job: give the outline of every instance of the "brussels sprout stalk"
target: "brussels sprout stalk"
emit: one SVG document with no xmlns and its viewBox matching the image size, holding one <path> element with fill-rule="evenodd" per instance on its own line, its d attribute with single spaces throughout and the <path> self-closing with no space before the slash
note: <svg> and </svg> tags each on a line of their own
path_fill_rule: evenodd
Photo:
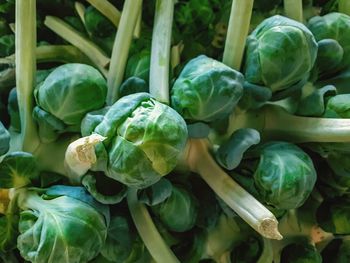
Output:
<svg viewBox="0 0 350 263">
<path fill-rule="evenodd" d="M 157 0 L 156 5 L 156 11 L 154 21 L 153 33 L 152 38 L 151 60 L 150 69 L 150 93 L 159 101 L 164 103 L 169 104 L 169 74 L 170 52 L 172 27 L 174 8 L 174 0 L 167 1 L 161 0 Z"/>
<path fill-rule="evenodd" d="M 350 15 L 350 2 L 347 0 L 339 0 L 339 12 L 349 15 Z"/>
<path fill-rule="evenodd" d="M 113 23 L 115 27 L 118 27 L 121 17 L 121 13 L 113 4 L 106 0 L 85 0 L 89 3 L 100 12 Z"/>
<path fill-rule="evenodd" d="M 284 0 L 284 11 L 286 16 L 299 22 L 303 22 L 303 11 L 302 0 Z"/>
<path fill-rule="evenodd" d="M 81 50 L 86 56 L 90 58 L 101 72 L 101 73 L 105 75 L 107 74 L 106 69 L 110 61 L 108 57 L 104 54 L 102 50 L 92 42 L 88 40 L 82 35 L 68 24 L 59 18 L 51 16 L 47 16 L 44 23 L 49 28 L 64 39 L 72 44 Z"/>
<path fill-rule="evenodd" d="M 240 69 L 244 51 L 246 39 L 248 34 L 249 28 L 253 5 L 254 0 L 233 0 L 232 3 L 230 18 L 227 33 L 224 51 L 223 58 L 223 63 L 232 68 L 239 71 Z"/>
<path fill-rule="evenodd" d="M 22 147 L 24 151 L 32 152 L 37 148 L 40 143 L 35 125 L 32 118 L 33 105 L 34 103 L 33 91 L 35 84 L 36 61 L 35 57 L 36 41 L 36 0 L 16 0 L 16 66 L 16 75 L 21 77 L 17 77 L 16 82 L 21 123 L 22 130 L 21 134 L 22 138 Z"/>
<path fill-rule="evenodd" d="M 156 262 L 176 263 L 180 262 L 172 252 L 162 238 L 152 220 L 150 216 L 146 207 L 137 200 L 137 189 L 129 189 L 127 199 L 130 212 L 133 219 L 136 227 L 145 245 Z"/>
<path fill-rule="evenodd" d="M 201 176 L 220 198 L 228 205 L 245 221 L 254 229 L 264 237 L 277 240 L 282 239 L 282 237 L 277 228 L 278 222 L 274 215 L 258 201 L 238 184 L 218 166 L 209 153 L 206 141 L 202 139 L 192 139 L 189 143 L 189 147 L 186 159 L 191 170 L 200 174 Z"/>
<path fill-rule="evenodd" d="M 125 69 L 129 51 L 135 26 L 137 22 L 138 17 L 141 11 L 142 4 L 142 0 L 129 0 L 125 1 L 122 13 L 120 20 L 120 24 L 118 29 L 113 47 L 110 66 L 107 78 L 108 89 L 107 98 L 107 105 L 111 105 L 118 99 L 119 95 L 119 88 L 124 76 Z"/>
<path fill-rule="evenodd" d="M 231 135 L 236 130 L 243 128 L 253 128 L 259 131 L 263 140 L 282 140 L 301 143 L 304 142 L 350 142 L 350 120 L 344 119 L 321 118 L 311 117 L 303 117 L 290 114 L 280 107 L 270 105 L 256 111 L 250 111 L 237 113 L 233 113 L 230 117 L 230 124 L 226 135 Z"/>
</svg>

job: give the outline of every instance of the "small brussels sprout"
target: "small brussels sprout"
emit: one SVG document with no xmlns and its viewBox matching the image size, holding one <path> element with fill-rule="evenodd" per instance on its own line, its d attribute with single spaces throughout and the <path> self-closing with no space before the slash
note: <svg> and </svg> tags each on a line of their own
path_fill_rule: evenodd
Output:
<svg viewBox="0 0 350 263">
<path fill-rule="evenodd" d="M 39 178 L 39 171 L 37 167 L 37 163 L 35 158 L 32 154 L 24 152 L 13 152 L 6 155 L 0 164 L 0 188 L 5 188 L 5 189 L 22 187 L 27 185 L 31 183 L 31 180 Z"/>
<path fill-rule="evenodd" d="M 260 154 L 260 157 L 256 164 L 256 169 L 254 173 L 254 179 L 256 188 L 262 200 L 269 205 L 279 209 L 294 209 L 299 207 L 304 204 L 304 203 L 311 193 L 315 184 L 317 176 L 312 160 L 305 152 L 295 145 L 285 142 L 271 142 L 263 145 L 256 149 Z"/>
<path fill-rule="evenodd" d="M 120 97 L 126 96 L 132 94 L 142 92 L 149 92 L 148 83 L 147 85 L 146 81 L 138 77 L 130 77 L 124 81 L 120 87 L 119 91 Z"/>
<path fill-rule="evenodd" d="M 326 109 L 324 115 L 324 117 L 329 118 L 350 118 L 350 94 L 342 94 L 331 97 L 327 102 L 326 107 Z"/>
<path fill-rule="evenodd" d="M 126 79 L 132 77 L 137 77 L 144 80 L 147 84 L 149 81 L 150 61 L 151 58 L 150 51 L 146 49 L 142 50 L 142 51 L 135 54 L 130 57 L 127 63 L 125 73 L 125 77 Z"/>
<path fill-rule="evenodd" d="M 99 204 L 88 195 L 84 188 L 78 187 L 60 186 L 56 186 L 43 190 L 34 190 L 27 189 L 19 190 L 18 197 L 18 205 L 20 209 L 19 230 L 20 234 L 17 240 L 17 247 L 22 257 L 26 260 L 34 263 L 49 262 L 53 261 L 57 263 L 69 262 L 84 263 L 89 261 L 98 255 L 102 248 L 106 239 L 109 220 L 108 208 Z"/>
<path fill-rule="evenodd" d="M 96 120 L 101 118 L 101 112 L 89 117 L 91 121 L 84 122 L 84 132 L 91 131 L 93 137 L 100 137 L 97 140 L 104 142 L 98 144 L 94 143 L 96 151 L 79 146 L 73 146 L 74 142 L 69 146 L 66 155 L 66 162 L 72 171 L 78 177 L 86 173 L 87 169 L 91 169 L 85 165 L 87 156 L 81 158 L 74 153 L 80 149 L 87 149 L 85 154 L 90 156 L 95 154 L 98 156 L 91 156 L 93 161 L 90 166 L 97 161 L 107 176 L 131 187 L 144 188 L 156 183 L 163 176 L 167 174 L 174 169 L 184 149 L 187 139 L 187 130 L 186 123 L 178 113 L 170 107 L 155 100 L 147 93 L 137 93 L 123 97 L 110 107 L 103 117 L 101 122 L 97 124 Z M 82 144 L 86 141 L 93 141 L 82 138 Z M 89 123 L 92 127 L 88 127 Z"/>
<path fill-rule="evenodd" d="M 172 87 L 171 94 L 171 103 L 173 108 L 177 111 L 187 120 L 192 120 L 210 122 L 225 117 L 231 113 L 243 94 L 243 85 L 244 79 L 243 75 L 220 62 L 205 56 L 201 55 L 187 63 Z"/>
<path fill-rule="evenodd" d="M 335 69 L 339 66 L 342 61 L 344 53 L 344 49 L 341 46 L 336 40 L 332 39 L 323 39 L 318 42 L 318 52 L 316 61 L 316 65 L 320 73 L 331 71 Z"/>
<path fill-rule="evenodd" d="M 310 19 L 308 23 L 308 27 L 313 34 L 316 40 L 319 41 L 326 39 L 332 39 L 338 42 L 343 51 L 342 59 L 337 68 L 338 69 L 342 69 L 348 66 L 350 61 L 350 16 L 340 13 L 330 13 L 323 16 L 316 16 Z M 331 52 L 334 60 L 334 57 L 339 57 L 340 53 L 335 53 Z"/>
<path fill-rule="evenodd" d="M 277 15 L 264 20 L 248 37 L 246 47 L 244 70 L 244 74 L 247 81 L 254 84 L 266 86 L 274 92 L 286 89 L 308 77 L 309 73 L 313 67 L 316 59 L 317 51 L 317 44 L 311 32 L 302 24 L 298 22 L 282 16 Z"/>
<path fill-rule="evenodd" d="M 0 122 L 0 155 L 2 155 L 6 153 L 9 149 L 10 145 L 10 135 L 6 128 L 3 125 L 1 121 Z"/>
<path fill-rule="evenodd" d="M 9 56 L 15 53 L 15 35 L 13 34 L 9 35 L 5 35 L 1 37 L 0 38 L 0 57 L 4 57 Z"/>
<path fill-rule="evenodd" d="M 197 219 L 198 209 L 198 203 L 194 196 L 190 192 L 184 188 L 176 186 L 173 186 L 171 195 L 163 202 L 157 205 L 151 207 L 153 212 L 168 229 L 172 231 L 179 232 L 184 232 L 190 230 L 194 226 Z"/>
<path fill-rule="evenodd" d="M 86 29 L 91 36 L 102 38 L 108 37 L 114 34 L 116 30 L 115 26 L 102 14 L 96 9 L 92 6 L 90 6 L 86 8 L 84 16 L 85 20 L 85 25 Z"/>
<path fill-rule="evenodd" d="M 322 229 L 328 232 L 335 234 L 342 234 L 346 235 L 350 234 L 350 224 L 349 220 L 350 210 L 350 202 L 345 196 L 341 197 L 331 198 L 324 200 L 318 208 L 316 214 L 316 218 L 318 223 Z"/>
<path fill-rule="evenodd" d="M 68 131 L 73 132 L 79 132 L 81 121 L 87 112 L 99 109 L 104 105 L 107 92 L 106 82 L 101 74 L 94 68 L 88 65 L 80 64 L 65 64 L 52 71 L 42 83 L 35 89 L 34 93 L 37 105 L 34 109 L 33 116 L 39 125 L 39 132 L 40 136 L 43 141 L 50 141 L 55 140 L 59 133 Z"/>
<path fill-rule="evenodd" d="M 301 242 L 299 243 L 293 243 L 283 248 L 281 255 L 281 262 L 286 263 L 322 263 L 322 258 L 320 254 L 317 250 L 314 245 L 306 243 L 307 242 Z"/>
</svg>

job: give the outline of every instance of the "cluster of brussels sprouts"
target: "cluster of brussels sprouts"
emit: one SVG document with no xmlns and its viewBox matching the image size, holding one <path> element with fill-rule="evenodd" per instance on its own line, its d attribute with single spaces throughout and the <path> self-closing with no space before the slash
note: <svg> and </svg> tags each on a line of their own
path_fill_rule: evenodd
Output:
<svg viewBox="0 0 350 263">
<path fill-rule="evenodd" d="M 205 263 L 349 262 L 350 258 L 350 161 L 350 91 L 349 87 L 350 49 L 350 5 L 344 0 L 321 1 L 281 0 L 261 1 L 193 0 L 179 1 L 153 0 L 142 4 L 142 0 L 89 0 L 85 3 L 66 0 L 0 0 L 0 107 L 2 111 L 0 126 L 0 262 L 9 263 L 31 262 L 36 263 L 154 263 Z"/>
</svg>

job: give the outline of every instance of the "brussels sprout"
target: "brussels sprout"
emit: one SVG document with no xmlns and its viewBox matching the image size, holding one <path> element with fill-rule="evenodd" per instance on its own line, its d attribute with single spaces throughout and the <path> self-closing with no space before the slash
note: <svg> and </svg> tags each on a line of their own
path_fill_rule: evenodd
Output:
<svg viewBox="0 0 350 263">
<path fill-rule="evenodd" d="M 25 186 L 30 184 L 31 180 L 39 178 L 39 172 L 37 167 L 37 163 L 35 158 L 32 154 L 24 152 L 12 152 L 4 157 L 4 158 L 0 164 L 0 188 L 16 188 Z"/>
<path fill-rule="evenodd" d="M 148 85 L 145 80 L 142 79 L 138 77 L 130 77 L 124 81 L 120 87 L 119 91 L 120 97 L 126 96 L 132 94 L 140 92 L 148 92 L 149 90 Z"/>
<path fill-rule="evenodd" d="M 330 242 L 327 246 L 327 247 L 322 250 L 322 256 L 323 262 L 344 263 L 349 262 L 350 260 L 350 241 L 345 238 L 346 239 L 335 239 Z"/>
<path fill-rule="evenodd" d="M 350 94 L 340 94 L 342 95 L 337 95 L 332 97 L 327 101 L 326 108 L 324 115 L 324 117 L 329 118 L 350 118 Z"/>
<path fill-rule="evenodd" d="M 322 258 L 320 254 L 316 249 L 314 245 L 308 244 L 304 242 L 300 242 L 302 243 L 294 243 L 289 245 L 284 248 L 283 249 L 281 255 L 281 263 L 322 263 Z"/>
<path fill-rule="evenodd" d="M 339 66 L 342 61 L 344 53 L 344 49 L 341 46 L 336 40 L 332 39 L 323 39 L 318 42 L 318 52 L 316 61 L 316 65 L 318 69 L 320 72 L 319 73 L 330 71 L 335 69 Z"/>
<path fill-rule="evenodd" d="M 146 49 L 131 56 L 128 61 L 126 67 L 125 74 L 125 78 L 136 77 L 140 78 L 144 80 L 145 80 L 147 84 L 149 81 L 150 62 L 151 56 L 149 50 Z"/>
<path fill-rule="evenodd" d="M 123 97 L 110 107 L 103 117 L 101 122 L 95 127 L 94 126 L 98 123 L 92 119 L 96 120 L 100 118 L 99 112 L 95 116 L 91 116 L 91 121 L 84 123 L 84 130 L 93 132 L 92 136 L 98 136 L 103 140 L 103 144 L 96 144 L 97 161 L 100 165 L 107 176 L 132 187 L 143 188 L 150 186 L 174 169 L 184 149 L 187 138 L 187 131 L 186 124 L 180 115 L 170 107 L 155 100 L 147 93 L 137 93 Z M 81 159 L 74 153 L 80 146 L 75 146 L 73 142 L 66 152 L 66 162 L 73 172 L 80 176 L 84 174 L 87 170 L 81 166 L 86 160 Z M 86 155 L 95 155 L 95 151 L 88 150 L 86 146 Z M 83 145 L 86 140 L 83 137 L 82 141 Z M 92 164 L 96 161 L 94 156 Z M 90 123 L 92 127 L 87 127 Z"/>
<path fill-rule="evenodd" d="M 316 59 L 317 51 L 317 44 L 312 34 L 304 25 L 300 23 L 282 16 L 277 15 L 264 20 L 248 37 L 246 47 L 246 58 L 244 66 L 244 74 L 247 81 L 251 83 L 265 86 L 269 88 L 274 92 L 286 89 L 308 77 L 309 73 L 313 67 Z"/>
<path fill-rule="evenodd" d="M 328 232 L 336 234 L 346 234 L 346 235 L 350 234 L 350 223 L 348 219 L 350 212 L 350 202 L 344 195 L 343 197 L 339 197 L 327 199 L 321 203 L 317 210 L 316 217 L 317 221 L 321 228 Z"/>
<path fill-rule="evenodd" d="M 0 155 L 2 155 L 6 153 L 9 149 L 10 145 L 10 135 L 6 128 L 3 125 L 1 121 L 0 123 Z"/>
<path fill-rule="evenodd" d="M 316 40 L 319 41 L 326 39 L 332 39 L 338 42 L 343 50 L 343 54 L 341 62 L 337 67 L 337 69 L 342 69 L 348 66 L 350 62 L 350 17 L 347 15 L 339 13 L 330 13 L 323 16 L 316 16 L 310 19 L 308 23 L 308 27 L 313 34 Z M 337 53 L 332 53 L 331 56 L 337 57 L 341 54 Z"/>
<path fill-rule="evenodd" d="M 262 200 L 273 207 L 280 209 L 292 209 L 300 207 L 306 201 L 314 187 L 317 177 L 316 172 L 311 159 L 307 154 L 298 147 L 290 143 L 282 142 L 270 142 L 259 147 L 256 151 L 260 153 L 260 157 L 256 164 L 256 169 L 254 173 L 254 179 L 256 188 Z"/>
<path fill-rule="evenodd" d="M 84 15 L 85 21 L 85 25 L 86 29 L 90 35 L 95 37 L 104 38 L 115 34 L 116 29 L 112 22 L 111 22 L 96 9 L 92 6 L 90 6 L 86 8 Z"/>
<path fill-rule="evenodd" d="M 169 230 L 177 232 L 184 232 L 190 230 L 194 225 L 197 219 L 198 209 L 198 203 L 194 196 L 190 192 L 183 188 L 177 186 L 173 186 L 171 195 L 163 202 L 157 205 L 151 207 L 153 212 L 158 216 L 160 220 Z"/>
<path fill-rule="evenodd" d="M 78 187 L 55 186 L 42 191 L 38 190 L 22 189 L 18 194 L 18 205 L 21 210 L 19 222 L 19 229 L 20 235 L 18 236 L 17 245 L 22 257 L 26 260 L 34 263 L 49 262 L 61 263 L 66 262 L 87 262 L 97 256 L 104 244 L 107 234 L 107 225 L 109 221 L 108 208 L 98 204 L 85 192 L 84 188 Z"/>
<path fill-rule="evenodd" d="M 1 37 L 0 38 L 0 57 L 5 57 L 13 54 L 14 52 L 15 54 L 15 35 L 11 34 L 12 35 L 5 35 Z"/>
<path fill-rule="evenodd" d="M 222 63 L 208 57 L 201 55 L 187 63 L 172 87 L 171 94 L 171 103 L 173 108 L 177 111 L 187 120 L 192 120 L 210 122 L 226 116 L 231 113 L 234 108 L 243 94 L 243 83 L 244 79 L 242 74 L 230 68 Z"/>
<path fill-rule="evenodd" d="M 102 76 L 97 70 L 90 66 L 82 64 L 65 64 L 52 71 L 44 81 L 36 88 L 34 93 L 36 99 L 37 105 L 34 109 L 33 116 L 39 125 L 39 131 L 41 139 L 45 141 L 50 141 L 55 140 L 59 133 L 70 131 L 79 131 L 81 121 L 87 112 L 95 110 L 100 108 L 104 105 L 107 91 L 106 82 Z"/>
</svg>

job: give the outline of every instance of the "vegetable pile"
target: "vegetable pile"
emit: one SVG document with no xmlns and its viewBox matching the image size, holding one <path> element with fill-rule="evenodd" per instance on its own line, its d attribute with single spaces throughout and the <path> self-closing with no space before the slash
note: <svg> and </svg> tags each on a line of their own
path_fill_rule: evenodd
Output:
<svg viewBox="0 0 350 263">
<path fill-rule="evenodd" d="M 0 0 L 0 262 L 9 263 L 155 263 L 269 263 L 328 262 L 341 263 L 350 261 L 350 2 L 346 0 L 147 0 L 50 0 Z"/>
</svg>

